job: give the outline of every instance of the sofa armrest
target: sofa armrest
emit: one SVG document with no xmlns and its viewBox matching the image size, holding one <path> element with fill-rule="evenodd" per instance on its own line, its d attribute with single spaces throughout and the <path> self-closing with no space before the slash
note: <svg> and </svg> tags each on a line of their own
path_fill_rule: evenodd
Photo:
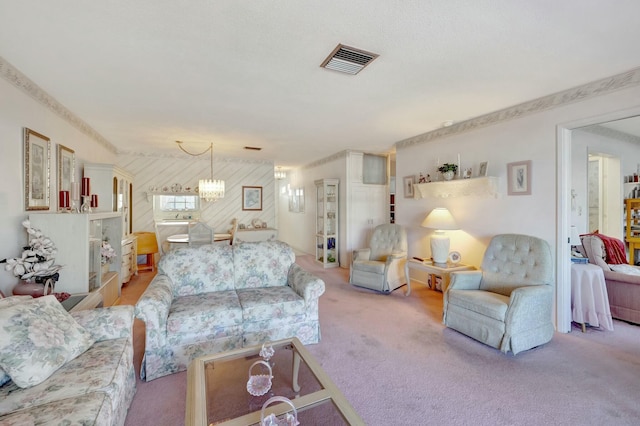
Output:
<svg viewBox="0 0 640 426">
<path fill-rule="evenodd" d="M 386 260 L 386 264 L 390 264 L 394 261 L 405 259 L 407 258 L 407 252 L 401 251 L 394 251 L 389 255 L 387 256 Z"/>
<path fill-rule="evenodd" d="M 448 288 L 445 292 L 452 289 L 459 290 L 477 290 L 479 289 L 482 277 L 482 270 L 475 270 L 473 271 L 456 271 L 450 273 L 450 280 Z"/>
<path fill-rule="evenodd" d="M 132 339 L 133 330 L 134 312 L 133 306 L 125 305 L 119 305 L 108 307 L 72 312 L 71 315 L 82 327 L 89 331 L 92 337 L 95 341 L 112 340 L 110 339 L 127 338 Z"/>
<path fill-rule="evenodd" d="M 324 281 L 305 270 L 299 265 L 294 263 L 291 266 L 288 273 L 287 284 L 298 294 L 304 298 L 306 304 L 309 302 L 319 298 L 325 291 L 325 285 Z"/>
<path fill-rule="evenodd" d="M 615 281 L 627 283 L 640 285 L 640 275 L 627 274 L 610 270 L 603 270 L 605 281 Z"/>
<path fill-rule="evenodd" d="M 158 274 L 153 279 L 138 301 L 135 306 L 135 316 L 139 319 L 145 322 L 146 345 L 149 347 L 162 347 L 165 343 L 168 317 L 173 298 L 172 283 L 169 277 L 163 274 Z"/>
</svg>

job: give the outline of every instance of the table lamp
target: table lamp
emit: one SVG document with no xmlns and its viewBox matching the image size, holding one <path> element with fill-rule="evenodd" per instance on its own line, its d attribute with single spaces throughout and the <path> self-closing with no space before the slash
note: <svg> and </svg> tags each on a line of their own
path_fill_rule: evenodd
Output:
<svg viewBox="0 0 640 426">
<path fill-rule="evenodd" d="M 445 208 L 434 208 L 427 216 L 422 223 L 421 226 L 427 228 L 434 229 L 435 233 L 431 237 L 430 244 L 433 262 L 438 263 L 446 263 L 448 258 L 450 245 L 450 238 L 446 235 L 444 231 L 449 230 L 458 230 L 459 228 L 450 212 Z"/>
</svg>

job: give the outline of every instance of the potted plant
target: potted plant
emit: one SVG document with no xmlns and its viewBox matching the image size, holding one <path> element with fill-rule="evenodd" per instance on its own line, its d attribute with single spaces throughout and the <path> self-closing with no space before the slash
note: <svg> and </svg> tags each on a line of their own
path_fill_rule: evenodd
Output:
<svg viewBox="0 0 640 426">
<path fill-rule="evenodd" d="M 109 266 L 113 261 L 114 257 L 116 256 L 116 252 L 107 240 L 103 240 L 101 247 L 101 263 L 102 273 L 104 274 L 109 271 Z"/>
<path fill-rule="evenodd" d="M 459 167 L 455 164 L 449 163 L 445 163 L 438 167 L 438 170 L 442 175 L 445 180 L 452 180 L 454 177 Z"/>
</svg>

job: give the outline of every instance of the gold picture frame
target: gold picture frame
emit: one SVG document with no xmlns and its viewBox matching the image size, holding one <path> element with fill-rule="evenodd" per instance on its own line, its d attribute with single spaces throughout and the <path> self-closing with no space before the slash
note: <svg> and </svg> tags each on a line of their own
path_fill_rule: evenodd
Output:
<svg viewBox="0 0 640 426">
<path fill-rule="evenodd" d="M 25 128 L 24 135 L 24 154 L 25 210 L 29 211 L 34 210 L 50 210 L 50 139 L 43 135 L 28 128 Z"/>
<path fill-rule="evenodd" d="M 75 181 L 75 151 L 63 145 L 59 144 L 57 146 L 57 179 L 58 193 L 61 191 L 69 191 L 70 196 L 72 192 L 72 186 Z"/>
</svg>

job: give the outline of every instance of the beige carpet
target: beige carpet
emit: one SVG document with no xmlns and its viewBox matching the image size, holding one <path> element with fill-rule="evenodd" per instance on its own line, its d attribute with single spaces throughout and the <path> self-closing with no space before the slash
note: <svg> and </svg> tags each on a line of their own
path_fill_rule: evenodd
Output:
<svg viewBox="0 0 640 426">
<path fill-rule="evenodd" d="M 387 296 L 348 285 L 348 271 L 341 269 L 324 270 L 318 267 L 310 256 L 300 256 L 297 262 L 325 280 L 327 289 L 320 302 L 322 342 L 308 347 L 368 425 L 407 425 L 430 424 L 463 425 L 640 425 L 640 327 L 617 321 L 613 333 L 589 328 L 585 334 L 576 326 L 571 334 L 556 334 L 550 343 L 512 357 L 441 326 L 442 295 L 415 283 L 410 297 L 404 297 L 404 287 Z M 186 376 L 184 372 L 146 383 L 141 382 L 127 418 L 127 425 L 183 425 L 186 391 Z M 142 274 L 124 290 L 123 303 L 128 303 L 126 293 L 146 284 Z M 136 367 L 139 368 L 142 332 L 136 326 Z"/>
</svg>

